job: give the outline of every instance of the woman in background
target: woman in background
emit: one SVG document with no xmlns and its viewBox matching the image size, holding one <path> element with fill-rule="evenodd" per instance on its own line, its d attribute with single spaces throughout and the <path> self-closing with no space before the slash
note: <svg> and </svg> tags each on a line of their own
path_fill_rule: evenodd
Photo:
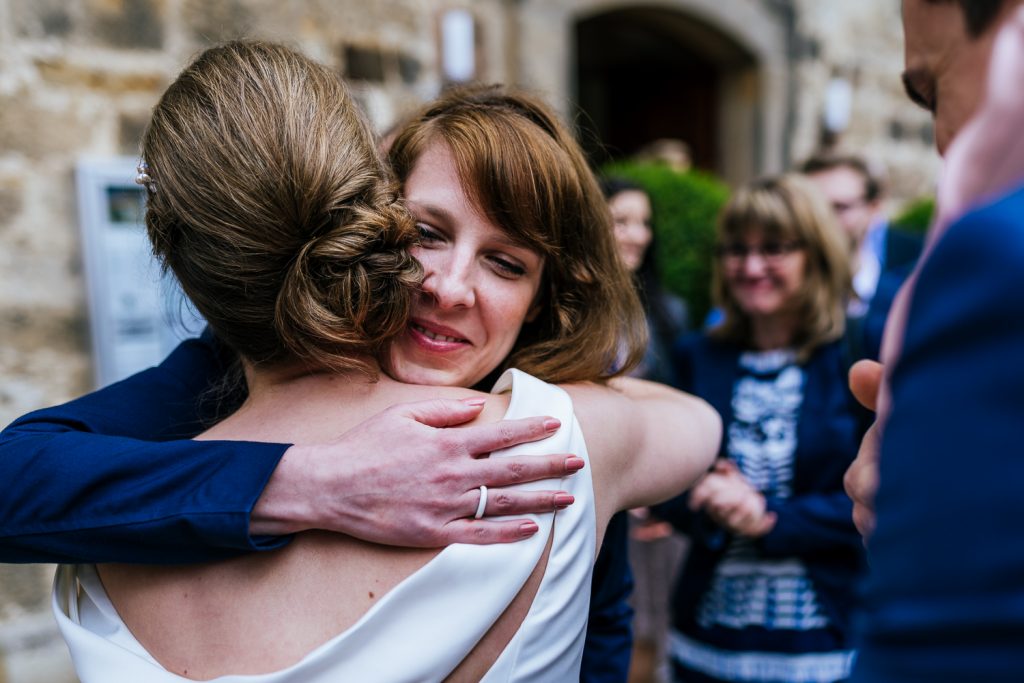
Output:
<svg viewBox="0 0 1024 683">
<path fill-rule="evenodd" d="M 645 311 L 649 340 L 642 361 L 630 374 L 634 376 L 671 385 L 675 384 L 676 378 L 670 351 L 675 342 L 688 328 L 688 311 L 685 301 L 663 289 L 657 262 L 657 242 L 652 225 L 652 204 L 648 192 L 637 183 L 619 177 L 609 177 L 602 180 L 602 188 L 611 213 L 616 244 L 623 262 L 631 274 Z"/>
<path fill-rule="evenodd" d="M 845 304 L 850 291 L 849 260 L 839 227 L 823 199 L 802 177 L 782 176 L 757 181 L 737 191 L 725 207 L 719 222 L 713 293 L 725 316 L 722 323 L 707 333 L 687 338 L 675 351 L 681 386 L 708 400 L 721 414 L 726 428 L 722 452 L 714 469 L 687 495 L 658 508 L 658 513 L 689 534 L 693 542 L 674 594 L 670 654 L 677 681 L 792 681 L 830 683 L 847 678 L 853 656 L 849 632 L 855 585 L 863 567 L 862 546 L 851 518 L 851 503 L 841 488 L 843 473 L 856 454 L 865 423 L 846 386 L 847 359 L 843 347 Z"/>
</svg>

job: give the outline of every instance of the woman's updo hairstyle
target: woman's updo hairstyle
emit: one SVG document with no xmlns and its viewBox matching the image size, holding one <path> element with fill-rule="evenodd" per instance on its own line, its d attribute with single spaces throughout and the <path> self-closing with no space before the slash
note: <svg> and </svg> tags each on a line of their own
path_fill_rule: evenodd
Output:
<svg viewBox="0 0 1024 683">
<path fill-rule="evenodd" d="M 141 148 L 151 182 L 145 223 L 156 255 L 178 278 L 184 290 L 220 340 L 254 365 L 299 359 L 312 369 L 373 371 L 370 362 L 405 325 L 413 289 L 420 281 L 421 269 L 407 251 L 416 235 L 413 223 L 388 182 L 369 128 L 339 78 L 323 66 L 283 46 L 264 42 L 233 42 L 206 50 L 178 76 L 156 105 Z"/>
</svg>

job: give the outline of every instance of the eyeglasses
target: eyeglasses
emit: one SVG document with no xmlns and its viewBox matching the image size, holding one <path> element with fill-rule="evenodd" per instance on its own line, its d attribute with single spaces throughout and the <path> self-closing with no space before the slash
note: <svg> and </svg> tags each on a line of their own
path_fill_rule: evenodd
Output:
<svg viewBox="0 0 1024 683">
<path fill-rule="evenodd" d="M 725 264 L 738 265 L 744 261 L 750 256 L 757 255 L 770 265 L 778 264 L 788 255 L 804 248 L 804 244 L 799 241 L 773 242 L 764 242 L 759 246 L 753 246 L 738 242 L 720 244 L 716 246 L 716 254 Z"/>
<path fill-rule="evenodd" d="M 842 201 L 832 201 L 831 206 L 833 210 L 837 215 L 841 215 L 853 210 L 861 208 L 869 203 L 868 197 L 860 197 L 860 198 L 844 202 Z"/>
</svg>

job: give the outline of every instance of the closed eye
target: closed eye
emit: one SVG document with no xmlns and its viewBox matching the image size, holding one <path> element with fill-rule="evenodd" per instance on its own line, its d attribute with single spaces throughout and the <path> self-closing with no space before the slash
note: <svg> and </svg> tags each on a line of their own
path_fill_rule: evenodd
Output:
<svg viewBox="0 0 1024 683">
<path fill-rule="evenodd" d="M 497 271 L 499 275 L 512 279 L 519 278 L 526 274 L 526 269 L 520 265 L 508 259 L 498 256 L 489 256 L 489 260 Z"/>
<path fill-rule="evenodd" d="M 442 235 L 429 225 L 421 222 L 419 222 L 415 225 L 419 234 L 419 241 L 420 245 L 427 245 L 442 241 L 443 239 Z"/>
</svg>

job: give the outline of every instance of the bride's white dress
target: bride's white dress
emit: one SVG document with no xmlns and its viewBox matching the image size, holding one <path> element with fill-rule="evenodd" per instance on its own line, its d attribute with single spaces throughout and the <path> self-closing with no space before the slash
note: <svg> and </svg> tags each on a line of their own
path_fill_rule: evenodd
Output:
<svg viewBox="0 0 1024 683">
<path fill-rule="evenodd" d="M 358 622 L 285 669 L 261 675 L 230 675 L 213 679 L 220 683 L 382 683 L 443 680 L 465 657 L 512 601 L 539 561 L 550 533 L 554 535 L 546 570 L 532 606 L 517 633 L 482 680 L 488 682 L 564 682 L 578 680 L 589 605 L 591 573 L 595 552 L 594 495 L 587 450 L 568 395 L 562 390 L 517 370 L 507 370 L 495 387 L 494 392 L 512 391 L 507 419 L 545 414 L 561 419 L 561 430 L 546 440 L 508 449 L 491 455 L 574 453 L 588 461 L 588 466 L 559 485 L 575 496 L 576 503 L 556 513 L 532 516 L 541 530 L 530 539 L 512 544 L 450 546 L 384 596 Z M 59 567 L 53 588 L 53 609 L 82 683 L 168 683 L 188 680 L 167 671 L 135 639 L 110 602 L 92 564 Z M 552 481 L 521 485 L 522 489 L 551 490 Z"/>
</svg>

